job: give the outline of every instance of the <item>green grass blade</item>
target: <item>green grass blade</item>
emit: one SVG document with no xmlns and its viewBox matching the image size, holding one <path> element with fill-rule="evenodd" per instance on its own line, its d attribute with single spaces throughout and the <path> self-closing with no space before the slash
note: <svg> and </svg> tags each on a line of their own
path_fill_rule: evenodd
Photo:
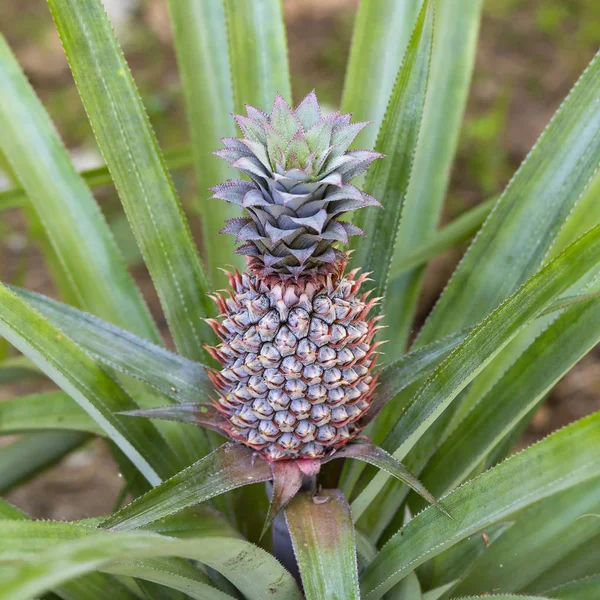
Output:
<svg viewBox="0 0 600 600">
<path fill-rule="evenodd" d="M 346 72 L 342 102 L 342 112 L 353 113 L 356 121 L 370 121 L 375 123 L 375 127 L 370 127 L 363 131 L 359 139 L 361 147 L 372 148 L 374 144 L 407 46 L 421 5 L 421 0 L 361 0 L 355 20 L 351 50 Z"/>
<path fill-rule="evenodd" d="M 63 392 L 49 392 L 7 399 L 0 402 L 0 435 L 30 432 L 37 430 L 72 430 L 102 435 L 103 431 L 89 415 L 69 396 Z"/>
<path fill-rule="evenodd" d="M 539 267 L 556 238 L 557 234 L 598 167 L 600 154 L 600 112 L 597 108 L 600 91 L 600 51 L 583 74 L 511 181 L 461 262 L 418 338 L 418 344 L 425 344 L 437 338 L 475 323 L 506 298 Z"/>
<path fill-rule="evenodd" d="M 181 403 L 207 401 L 214 390 L 203 365 L 166 350 L 89 314 L 41 295 L 21 289 L 15 288 L 15 292 L 29 303 L 55 326 L 59 328 L 98 360 L 113 369 L 142 381 L 163 394 Z"/>
<path fill-rule="evenodd" d="M 578 547 L 600 534 L 600 518 L 591 515 L 600 511 L 600 497 L 598 490 L 600 480 L 596 478 L 558 493 L 527 509 L 505 533 L 485 550 L 472 564 L 467 576 L 452 592 L 452 596 L 475 595 L 493 591 L 505 593 L 533 593 L 528 587 L 535 579 Z"/>
<path fill-rule="evenodd" d="M 38 313 L 4 286 L 0 286 L 0 334 L 32 361 L 87 412 L 153 485 L 160 483 L 161 479 L 176 470 L 176 460 L 172 451 L 152 424 L 141 420 L 132 421 L 115 414 L 119 411 L 134 410 L 138 407 L 116 382 L 92 359 L 69 338 L 48 322 Z"/>
<path fill-rule="evenodd" d="M 597 265 L 600 258 L 600 224 L 572 244 L 531 278 L 514 294 L 471 331 L 468 336 L 447 359 L 440 364 L 413 399 L 384 442 L 383 447 L 401 461 L 422 436 L 456 397 L 499 352 L 555 298 L 559 296 Z M 388 479 L 383 473 L 378 473 L 353 504 L 353 513 L 356 519 L 362 514 Z"/>
<path fill-rule="evenodd" d="M 281 0 L 246 0 L 242 2 L 235 0 L 224 0 L 227 23 L 228 42 L 232 81 L 234 108 L 237 113 L 242 113 L 246 103 L 266 112 L 270 112 L 277 92 L 291 104 L 291 93 L 286 36 Z"/>
<path fill-rule="evenodd" d="M 237 444 L 225 444 L 210 454 L 136 500 L 102 522 L 102 527 L 106 529 L 121 530 L 139 528 L 176 513 L 190 506 L 198 504 L 225 492 L 248 484 L 270 480 L 271 471 L 266 462 L 261 460 L 254 460 L 252 453 L 247 447 Z"/>
<path fill-rule="evenodd" d="M 209 286 L 181 206 L 137 89 L 100 0 L 49 0 L 49 4 L 78 88 L 100 147 L 112 176 L 159 296 L 175 342 L 182 354 L 197 359 L 206 358 L 203 342 L 213 339 L 211 329 L 201 320 L 213 310 L 207 294 Z"/>
<path fill-rule="evenodd" d="M 234 254 L 235 244 L 231 237 L 219 235 L 226 219 L 242 216 L 239 210 L 234 204 L 209 199 L 209 188 L 232 177 L 233 173 L 226 162 L 210 154 L 219 148 L 219 139 L 223 137 L 235 137 L 234 123 L 230 115 L 233 111 L 233 103 L 229 60 L 227 49 L 227 34 L 223 2 L 205 2 L 201 0 L 170 0 L 169 5 L 175 46 L 185 99 L 193 146 L 198 198 L 197 207 L 202 219 L 203 231 L 203 240 L 210 277 L 216 288 L 224 287 L 227 279 L 219 269 L 229 263 L 241 269 L 245 264 L 241 255 Z"/>
<path fill-rule="evenodd" d="M 449 494 L 442 500 L 455 520 L 450 520 L 432 506 L 415 517 L 384 546 L 362 577 L 361 588 L 365 600 L 378 599 L 409 572 L 454 544 L 494 523 L 499 522 L 534 503 L 600 475 L 600 463 L 597 459 L 597 448 L 600 441 L 600 414 L 598 413 L 568 426 L 527 450 L 510 458 L 501 464 Z"/>
<path fill-rule="evenodd" d="M 8 445 L 0 448 L 0 492 L 5 492 L 31 478 L 43 470 L 55 464 L 61 459 L 90 439 L 88 435 L 78 432 L 66 432 L 55 431 L 34 433 L 24 436 Z"/>
<path fill-rule="evenodd" d="M 346 600 L 360 600 L 354 532 L 348 504 L 339 490 L 323 490 L 316 497 L 311 493 L 304 493 L 295 497 L 285 510 L 285 515 L 299 567 L 305 595 L 307 600 L 320 600 L 326 598 L 337 598 Z"/>
<path fill-rule="evenodd" d="M 461 0 L 447 0 L 437 3 L 438 12 L 434 32 L 435 43 L 431 60 L 430 77 L 419 139 L 414 160 L 413 172 L 406 197 L 394 255 L 394 262 L 404 263 L 403 258 L 412 256 L 415 249 L 434 232 L 437 225 L 448 186 L 464 111 L 466 104 L 476 52 L 482 0 L 475 0 L 465 3 Z M 386 323 L 395 333 L 385 350 L 392 358 L 402 354 L 410 331 L 424 275 L 424 268 L 412 270 L 397 279 L 389 289 L 383 311 L 387 316 Z"/>
<path fill-rule="evenodd" d="M 138 334 L 156 341 L 160 339 L 146 307 L 127 270 L 104 218 L 87 186 L 75 170 L 54 126 L 17 63 L 4 39 L 0 35 L 0 93 L 2 100 L 0 107 L 0 148 L 9 159 L 44 227 L 79 305 L 103 318 L 124 326 Z"/>
<path fill-rule="evenodd" d="M 441 495 L 462 482 L 476 466 L 521 420 L 582 357 L 600 342 L 600 302 L 592 298 L 583 305 L 574 305 L 562 315 L 541 334 L 492 388 L 471 410 L 436 451 L 423 474 L 423 482 L 435 495 Z"/>
<path fill-rule="evenodd" d="M 244 592 L 248 600 L 263 600 L 268 597 L 277 600 L 301 600 L 301 595 L 291 575 L 267 552 L 239 538 L 219 536 L 195 536 L 189 539 L 180 539 L 147 532 L 129 532 L 115 533 L 103 532 L 79 525 L 51 522 L 0 521 L 0 530 L 3 541 L 0 557 L 12 558 L 13 565 L 0 570 L 0 599 L 5 600 L 26 600 L 62 583 L 88 572 L 105 568 L 116 569 L 115 561 L 134 561 L 173 556 L 198 561 L 218 571 Z M 31 556 L 32 551 L 26 541 L 36 537 L 41 538 L 40 551 Z M 55 538 L 62 537 L 63 543 L 47 544 L 48 531 Z M 223 594 L 206 596 L 206 600 L 223 600 Z"/>
<path fill-rule="evenodd" d="M 365 191 L 374 196 L 383 207 L 358 212 L 353 219 L 366 235 L 354 237 L 351 245 L 355 252 L 352 256 L 352 264 L 371 274 L 375 288 L 375 297 L 385 296 L 391 262 L 404 202 L 409 185 L 424 107 L 429 75 L 429 66 L 433 43 L 434 0 L 425 0 L 414 29 L 396 81 L 375 147 L 376 151 L 385 154 L 386 158 L 378 161 L 372 166 L 366 178 Z"/>
</svg>

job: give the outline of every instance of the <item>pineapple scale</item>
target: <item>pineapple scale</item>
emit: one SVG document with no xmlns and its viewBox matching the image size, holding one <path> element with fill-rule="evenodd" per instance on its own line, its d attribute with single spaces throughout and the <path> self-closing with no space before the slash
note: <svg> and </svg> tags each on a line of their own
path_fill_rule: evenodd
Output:
<svg viewBox="0 0 600 600">
<path fill-rule="evenodd" d="M 232 437 L 256 450 L 270 461 L 297 458 L 321 458 L 354 438 L 361 429 L 357 422 L 370 406 L 376 381 L 373 371 L 377 356 L 377 344 L 373 342 L 379 317 L 367 318 L 377 299 L 367 300 L 368 294 L 358 295 L 366 275 L 358 276 L 355 270 L 343 276 L 345 261 L 339 261 L 337 273 L 285 282 L 278 278 L 264 278 L 252 273 L 230 272 L 231 291 L 214 297 L 222 318 L 208 320 L 223 343 L 208 349 L 224 368 L 209 374 L 219 394 L 214 405 L 228 420 Z"/>
</svg>

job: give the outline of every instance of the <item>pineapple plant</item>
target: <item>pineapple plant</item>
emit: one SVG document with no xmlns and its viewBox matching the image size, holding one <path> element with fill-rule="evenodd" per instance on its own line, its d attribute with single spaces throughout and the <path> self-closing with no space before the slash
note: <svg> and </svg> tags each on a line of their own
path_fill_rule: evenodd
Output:
<svg viewBox="0 0 600 600">
<path fill-rule="evenodd" d="M 167 599 L 452 599 L 469 597 L 593 599 L 600 594 L 599 412 L 578 420 L 517 454 L 511 450 L 554 384 L 600 341 L 599 267 L 600 261 L 600 55 L 595 56 L 500 197 L 486 203 L 437 232 L 473 63 L 482 2 L 451 0 L 362 0 L 358 9 L 340 111 L 323 109 L 314 92 L 293 104 L 281 0 L 170 0 L 169 7 L 191 134 L 191 147 L 162 153 L 101 0 L 47 0 L 106 166 L 79 173 L 4 38 L 0 39 L 0 157 L 16 187 L 0 194 L 0 211 L 19 206 L 35 231 L 64 303 L 6 282 L 0 286 L 0 335 L 19 353 L 0 352 L 0 376 L 5 380 L 54 382 L 53 390 L 0 401 L 0 435 L 19 434 L 21 438 L 0 447 L 0 489 L 4 493 L 97 436 L 105 438 L 126 483 L 115 509 L 99 517 L 69 522 L 37 520 L 0 499 L 0 600 Z M 176 351 L 169 350 L 122 258 L 91 189 L 113 183 L 157 293 Z M 470 246 L 415 340 L 409 335 L 427 261 L 472 236 Z M 196 208 L 203 229 L 201 257 L 169 171 L 193 164 L 199 192 Z"/>
</svg>

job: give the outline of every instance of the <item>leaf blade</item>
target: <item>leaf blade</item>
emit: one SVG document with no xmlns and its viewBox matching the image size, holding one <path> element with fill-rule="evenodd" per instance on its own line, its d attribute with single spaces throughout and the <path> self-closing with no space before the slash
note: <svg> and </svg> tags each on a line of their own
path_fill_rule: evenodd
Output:
<svg viewBox="0 0 600 600">
<path fill-rule="evenodd" d="M 232 80 L 234 110 L 240 114 L 244 109 L 246 103 L 266 112 L 269 112 L 278 92 L 289 104 L 291 100 L 291 90 L 287 52 L 287 46 L 281 0 L 248 0 L 242 3 L 231 0 L 225 0 L 225 11 L 227 19 L 228 41 Z"/>
<path fill-rule="evenodd" d="M 245 446 L 230 443 L 222 446 L 212 453 L 153 489 L 102 522 L 102 528 L 114 531 L 133 529 L 142 527 L 225 492 L 247 484 L 268 480 L 272 477 L 270 469 L 265 461 L 259 460 L 254 461 L 253 453 Z"/>
<path fill-rule="evenodd" d="M 351 246 L 353 250 L 352 263 L 370 273 L 375 283 L 375 297 L 385 296 L 393 252 L 405 197 L 408 189 L 422 118 L 429 75 L 429 67 L 433 41 L 434 1 L 425 0 L 421 9 L 396 81 L 375 147 L 375 151 L 385 154 L 386 158 L 375 163 L 369 171 L 365 184 L 365 191 L 376 198 L 382 205 L 383 210 L 360 211 L 354 218 L 356 224 L 367 235 L 354 237 Z"/>
<path fill-rule="evenodd" d="M 565 291 L 598 263 L 600 245 L 600 224 L 572 244 L 531 278 L 514 294 L 471 331 L 467 337 L 447 359 L 440 364 L 413 399 L 384 442 L 383 447 L 401 461 L 425 432 L 464 388 L 518 332 L 530 322 L 556 297 Z M 353 504 L 354 514 L 361 515 L 388 479 L 379 472 Z"/>
<path fill-rule="evenodd" d="M 51 121 L 20 68 L 4 39 L 0 35 L 0 92 L 4 101 L 0 106 L 0 148 L 10 160 L 14 171 L 25 190 L 40 219 L 67 276 L 67 280 L 81 306 L 103 318 L 112 321 L 156 342 L 160 337 L 141 296 L 128 272 L 107 224 L 94 198 L 74 167 Z"/>
<path fill-rule="evenodd" d="M 304 493 L 299 495 L 284 509 L 307 600 L 319 600 L 323 598 L 342 598 L 350 600 L 360 600 L 360 595 L 354 534 L 349 507 L 340 490 L 324 490 L 316 496 Z"/>
<path fill-rule="evenodd" d="M 449 494 L 443 500 L 456 520 L 451 521 L 430 507 L 415 517 L 395 536 L 387 543 L 367 569 L 362 579 L 361 588 L 367 600 L 379 598 L 407 573 L 467 536 L 507 517 L 539 500 L 600 475 L 600 465 L 593 455 L 600 439 L 600 414 L 596 413 L 559 431 L 527 450 L 516 455 Z"/>
<path fill-rule="evenodd" d="M 152 484 L 158 484 L 177 464 L 174 454 L 155 428 L 150 423 L 128 422 L 122 417 L 118 417 L 114 412 L 139 408 L 128 395 L 86 354 L 71 340 L 45 320 L 42 316 L 2 285 L 0 285 L 0 334 L 31 360 L 89 413 L 97 423 L 138 468 Z"/>
<path fill-rule="evenodd" d="M 191 358 L 206 358 L 202 342 L 213 339 L 211 329 L 201 320 L 213 310 L 207 295 L 209 286 L 180 203 L 137 89 L 100 0 L 49 0 L 49 5 L 75 80 L 97 139 L 118 191 L 135 236 L 155 285 L 176 344 L 182 353 Z"/>
<path fill-rule="evenodd" d="M 195 173 L 199 197 L 196 205 L 201 216 L 203 229 L 203 240 L 210 277 L 217 288 L 224 287 L 226 280 L 219 268 L 230 263 L 241 270 L 245 265 L 240 255 L 234 254 L 235 244 L 229 237 L 218 235 L 227 218 L 241 217 L 241 213 L 236 205 L 210 199 L 208 189 L 232 177 L 232 172 L 223 161 L 210 153 L 218 149 L 218 139 L 225 137 L 235 137 L 235 130 L 230 115 L 233 111 L 233 101 L 228 53 L 221 50 L 227 47 L 227 37 L 224 8 L 222 2 L 203 2 L 196 0 L 169 0 L 169 8 L 178 63 L 181 76 L 193 146 Z"/>
</svg>

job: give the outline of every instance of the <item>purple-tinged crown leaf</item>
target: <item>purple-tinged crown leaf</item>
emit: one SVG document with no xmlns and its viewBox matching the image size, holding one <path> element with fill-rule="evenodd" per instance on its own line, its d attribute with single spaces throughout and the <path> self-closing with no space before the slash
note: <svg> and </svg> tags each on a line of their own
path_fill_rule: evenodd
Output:
<svg viewBox="0 0 600 600">
<path fill-rule="evenodd" d="M 247 217 L 231 220 L 221 232 L 235 235 L 243 245 L 236 251 L 251 257 L 251 268 L 287 278 L 331 271 L 337 259 L 344 259 L 346 255 L 332 246 L 339 243 L 347 244 L 349 235 L 364 235 L 360 229 L 338 219 L 346 212 L 369 206 L 380 206 L 376 200 L 350 184 L 351 180 L 365 171 L 381 154 L 364 150 L 347 151 L 355 138 L 368 123 L 351 123 L 351 115 L 338 113 L 323 115 L 314 91 L 305 97 L 294 111 L 279 94 L 275 99 L 271 113 L 267 114 L 251 106 L 246 106 L 246 115 L 233 115 L 243 138 L 223 138 L 224 148 L 215 153 L 248 177 L 249 181 L 235 180 L 213 187 L 214 198 L 236 204 L 247 210 Z"/>
</svg>

